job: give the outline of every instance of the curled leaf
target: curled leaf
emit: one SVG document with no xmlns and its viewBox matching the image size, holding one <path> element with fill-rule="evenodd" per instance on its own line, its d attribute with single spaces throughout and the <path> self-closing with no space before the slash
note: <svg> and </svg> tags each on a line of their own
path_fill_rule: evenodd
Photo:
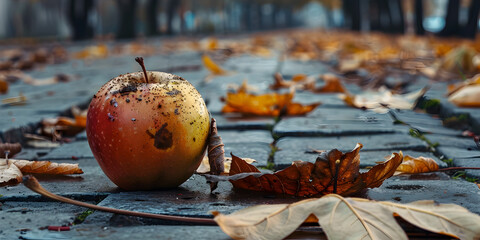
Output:
<svg viewBox="0 0 480 240">
<path fill-rule="evenodd" d="M 473 85 L 471 86 L 467 86 L 460 89 L 449 96 L 448 100 L 456 105 L 460 107 L 480 107 L 480 85 Z"/>
<path fill-rule="evenodd" d="M 415 158 L 411 156 L 407 155 L 403 158 L 403 162 L 397 167 L 395 175 L 402 174 L 407 174 L 424 173 L 437 171 L 439 168 L 438 164 L 432 158 L 420 157 Z"/>
<path fill-rule="evenodd" d="M 408 239 L 406 234 L 393 216 L 398 216 L 416 226 L 429 231 L 461 239 L 476 239 L 480 237 L 480 216 L 472 213 L 460 206 L 453 204 L 439 204 L 433 201 L 419 201 L 406 204 L 400 204 L 388 202 L 378 202 L 360 198 L 344 198 L 335 194 L 330 194 L 320 198 L 309 199 L 290 204 L 279 204 L 259 205 L 243 209 L 228 215 L 224 215 L 216 211 L 212 212 L 217 223 L 226 234 L 235 239 L 284 239 L 294 231 L 307 219 L 312 215 L 316 217 L 320 226 L 329 239 Z"/>
</svg>

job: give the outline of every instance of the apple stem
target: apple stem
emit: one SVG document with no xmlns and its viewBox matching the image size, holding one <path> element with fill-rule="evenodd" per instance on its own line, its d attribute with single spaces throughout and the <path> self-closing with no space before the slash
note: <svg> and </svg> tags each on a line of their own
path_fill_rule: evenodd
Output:
<svg viewBox="0 0 480 240">
<path fill-rule="evenodd" d="M 144 73 L 146 83 L 149 83 L 147 74 L 146 69 L 144 63 L 144 61 L 143 57 L 137 57 L 136 56 L 135 61 L 139 63 Z"/>
</svg>

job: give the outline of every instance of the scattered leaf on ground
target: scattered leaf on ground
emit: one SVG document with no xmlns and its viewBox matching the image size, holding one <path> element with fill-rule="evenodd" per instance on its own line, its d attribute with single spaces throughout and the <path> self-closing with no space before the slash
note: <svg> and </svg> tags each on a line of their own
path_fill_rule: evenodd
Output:
<svg viewBox="0 0 480 240">
<path fill-rule="evenodd" d="M 439 168 L 438 164 L 432 158 L 420 157 L 415 158 L 408 155 L 405 155 L 403 161 L 396 170 L 395 175 L 402 174 L 406 174 L 425 173 L 437 171 Z"/>
<path fill-rule="evenodd" d="M 320 198 L 315 198 L 304 200 L 291 204 L 281 204 L 259 205 L 243 209 L 228 215 L 224 215 L 216 211 L 212 212 L 215 221 L 226 234 L 235 239 L 284 239 L 297 229 L 302 223 L 312 215 L 318 219 L 318 223 L 329 239 L 408 239 L 408 237 L 395 218 L 397 216 L 416 226 L 425 230 L 461 239 L 480 239 L 480 217 L 464 208 L 454 204 L 440 204 L 431 200 L 418 201 L 406 204 L 387 202 L 380 202 L 359 198 L 344 198 L 335 194 L 330 194 Z"/>
<path fill-rule="evenodd" d="M 257 168 L 232 154 L 232 165 L 229 173 L 230 177 L 228 178 L 234 187 L 256 191 L 271 192 L 299 196 L 315 196 L 336 193 L 346 196 L 355 194 L 360 192 L 367 188 L 379 187 L 383 181 L 394 174 L 395 170 L 401 162 L 403 158 L 402 154 L 394 153 L 389 160 L 382 164 L 377 165 L 365 173 L 359 173 L 360 158 L 359 153 L 362 145 L 358 143 L 354 150 L 345 154 L 335 149 L 320 154 L 315 163 L 300 161 L 294 161 L 291 166 L 272 174 L 262 174 Z"/>
<path fill-rule="evenodd" d="M 258 95 L 248 93 L 248 92 L 241 88 L 236 92 L 228 92 L 225 101 L 225 105 L 222 110 L 223 113 L 237 112 L 239 113 L 266 116 L 295 115 L 303 115 L 308 113 L 315 109 L 321 103 L 315 103 L 307 105 L 303 105 L 299 103 L 293 103 L 292 100 L 294 96 L 294 92 L 293 88 L 289 93 L 282 94 L 278 93 L 270 93 Z"/>
<path fill-rule="evenodd" d="M 321 75 L 321 77 L 325 83 L 324 86 L 318 88 L 314 90 L 314 92 L 321 93 L 346 93 L 348 92 L 343 85 L 339 77 L 333 74 L 327 74 L 329 73 Z"/>
<path fill-rule="evenodd" d="M 415 105 L 419 98 L 423 96 L 427 90 L 426 88 L 411 93 L 405 94 L 395 94 L 385 88 L 381 87 L 377 92 L 365 92 L 361 94 L 357 95 L 353 95 L 349 93 L 342 95 L 341 97 L 347 105 L 357 108 L 366 109 L 370 109 L 376 112 L 382 113 L 386 113 L 390 109 L 412 109 Z"/>
<path fill-rule="evenodd" d="M 14 106 L 19 105 L 25 105 L 27 102 L 27 97 L 25 96 L 21 93 L 19 93 L 19 96 L 15 97 L 7 98 L 2 100 L 2 104 L 6 105 L 10 105 Z"/>
<path fill-rule="evenodd" d="M 0 94 L 4 94 L 8 92 L 8 89 L 9 85 L 7 81 L 0 79 Z"/>
<path fill-rule="evenodd" d="M 210 172 L 210 167 L 209 160 L 208 156 L 204 156 L 204 157 L 199 167 L 197 168 L 196 173 L 199 174 L 209 174 Z M 232 158 L 230 157 L 225 157 L 224 166 L 224 172 L 220 174 L 223 175 L 227 175 L 229 174 L 232 162 Z M 255 159 L 247 158 L 243 158 L 241 159 L 250 164 L 251 164 L 257 161 Z"/>
<path fill-rule="evenodd" d="M 22 148 L 21 144 L 19 143 L 0 143 L 0 158 L 5 158 L 6 156 L 6 152 L 8 152 L 8 156 L 12 156 L 20 152 Z"/>
<path fill-rule="evenodd" d="M 14 185 L 19 183 L 22 182 L 22 178 L 23 176 L 21 171 L 20 170 L 12 161 L 4 159 L 0 159 L 0 186 L 10 185 Z"/>
<path fill-rule="evenodd" d="M 108 47 L 104 44 L 98 44 L 100 45 L 93 46 L 89 46 L 80 51 L 73 54 L 76 59 L 93 59 L 106 58 L 108 55 Z"/>
<path fill-rule="evenodd" d="M 79 168 L 78 164 L 58 163 L 47 161 L 33 161 L 25 160 L 9 159 L 8 161 L 16 165 L 21 171 L 23 173 L 47 174 L 58 175 L 83 174 L 83 170 Z M 4 161 L 6 159 L 0 159 L 0 161 Z"/>
<path fill-rule="evenodd" d="M 224 70 L 209 57 L 208 55 L 204 54 L 202 57 L 202 61 L 205 67 L 214 75 L 222 75 L 227 73 L 228 72 Z"/>
<path fill-rule="evenodd" d="M 480 73 L 471 78 L 457 84 L 453 84 L 448 86 L 447 91 L 448 100 L 456 105 L 460 107 L 480 107 Z"/>
<path fill-rule="evenodd" d="M 41 134 L 45 136 L 52 137 L 55 139 L 61 139 L 62 136 L 73 136 L 79 133 L 85 129 L 86 125 L 86 120 L 87 110 L 82 110 L 77 107 L 72 107 L 71 111 L 74 118 L 60 116 L 55 118 L 51 118 L 43 119 L 41 123 Z"/>
</svg>

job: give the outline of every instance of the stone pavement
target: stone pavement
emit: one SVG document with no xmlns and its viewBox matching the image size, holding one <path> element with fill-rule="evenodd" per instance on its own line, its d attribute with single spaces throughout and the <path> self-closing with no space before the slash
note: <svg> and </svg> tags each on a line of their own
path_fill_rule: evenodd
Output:
<svg viewBox="0 0 480 240">
<path fill-rule="evenodd" d="M 360 153 L 362 168 L 367 168 L 394 152 L 400 151 L 415 157 L 422 156 L 431 157 L 441 166 L 480 167 L 480 150 L 471 137 L 463 137 L 461 131 L 444 127 L 441 119 L 466 118 L 473 131 L 480 134 L 480 109 L 460 109 L 443 100 L 446 86 L 440 83 L 435 83 L 422 102 L 435 103 L 441 120 L 436 115 L 404 110 L 394 111 L 396 118 L 409 125 L 398 124 L 392 116 L 348 107 L 334 94 L 315 94 L 308 92 L 298 92 L 294 100 L 304 103 L 320 101 L 324 104 L 306 116 L 277 119 L 265 117 L 243 117 L 221 114 L 222 104 L 219 99 L 224 96 L 231 84 L 240 84 L 245 78 L 261 92 L 267 90 L 274 72 L 281 66 L 280 72 L 287 77 L 298 73 L 317 74 L 329 72 L 329 67 L 322 63 L 313 61 L 307 62 L 288 60 L 279 65 L 277 55 L 268 58 L 246 55 L 229 58 L 221 66 L 237 73 L 218 77 L 209 82 L 203 82 L 208 73 L 201 63 L 201 53 L 192 51 L 172 54 L 155 55 L 145 57 L 147 69 L 172 72 L 189 80 L 202 94 L 213 117 L 217 119 L 219 131 L 225 144 L 226 153 L 256 159 L 255 166 L 279 169 L 287 167 L 293 160 L 315 161 L 316 157 L 311 150 L 328 150 L 334 148 L 344 151 L 352 150 L 359 141 L 364 146 Z M 178 188 L 166 191 L 136 192 L 124 192 L 111 183 L 98 166 L 88 146 L 85 132 L 77 135 L 73 142 L 54 148 L 26 148 L 14 158 L 60 162 L 78 163 L 85 172 L 82 176 L 48 177 L 38 177 L 43 186 L 54 193 L 103 206 L 146 212 L 185 216 L 211 217 L 208 212 L 212 210 L 228 213 L 251 205 L 270 203 L 289 203 L 299 200 L 292 197 L 234 190 L 229 183 L 222 182 L 214 194 L 210 194 L 208 185 L 203 177 L 195 175 Z M 100 212 L 91 213 L 88 209 L 50 201 L 32 192 L 22 185 L 0 188 L 0 217 L 2 224 L 0 228 L 0 239 L 112 239 L 153 238 L 168 239 L 181 237 L 185 239 L 229 239 L 218 227 L 178 225 L 172 226 L 171 222 L 121 216 Z M 22 92 L 28 99 L 26 106 L 0 106 L 0 136 L 3 141 L 20 141 L 24 133 L 32 132 L 42 119 L 67 114 L 71 106 L 87 106 L 92 95 L 108 80 L 120 74 L 141 70 L 133 56 L 127 55 L 87 61 L 75 60 L 27 72 L 34 77 L 48 77 L 58 73 L 72 74 L 76 78 L 69 82 L 43 86 L 32 86 L 22 83 L 12 84 L 8 93 L 1 98 L 18 96 Z M 424 174 L 396 176 L 386 180 L 381 187 L 367 191 L 365 197 L 376 200 L 407 202 L 424 199 L 433 199 L 439 202 L 459 204 L 480 215 L 480 189 L 476 184 L 462 179 L 474 180 L 480 178 L 480 171 L 468 170 L 452 176 L 442 172 Z M 70 231 L 58 232 L 45 230 L 47 226 L 67 225 L 74 222 Z M 424 86 L 425 79 L 421 79 L 411 87 L 414 91 Z M 361 91 L 358 86 L 347 84 L 347 88 L 355 94 Z M 72 45 L 68 50 L 72 51 L 81 47 Z M 187 65 L 196 67 L 182 68 Z"/>
</svg>

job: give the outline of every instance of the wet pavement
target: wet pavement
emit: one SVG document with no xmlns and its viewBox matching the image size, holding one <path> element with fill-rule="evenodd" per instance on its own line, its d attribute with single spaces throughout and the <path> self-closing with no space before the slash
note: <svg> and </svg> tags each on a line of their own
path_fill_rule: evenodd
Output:
<svg viewBox="0 0 480 240">
<path fill-rule="evenodd" d="M 313 61 L 307 62 L 286 60 L 279 64 L 278 55 L 263 57 L 244 55 L 232 57 L 222 64 L 224 68 L 235 73 L 216 77 L 207 82 L 203 81 L 209 73 L 201 64 L 201 53 L 193 51 L 144 57 L 148 70 L 170 70 L 190 81 L 201 93 L 211 114 L 217 121 L 219 132 L 225 144 L 226 153 L 257 160 L 256 167 L 272 167 L 277 170 L 287 167 L 295 160 L 314 162 L 317 156 L 311 150 L 328 150 L 336 148 L 342 151 L 350 151 L 359 142 L 364 146 L 360 153 L 362 168 L 368 168 L 392 153 L 400 151 L 413 157 L 422 156 L 431 157 L 443 168 L 448 166 L 467 167 L 480 167 L 480 150 L 471 137 L 464 137 L 461 131 L 444 127 L 441 120 L 455 116 L 467 116 L 473 132 L 480 133 L 480 109 L 458 108 L 444 100 L 445 84 L 436 84 L 423 100 L 440 99 L 440 113 L 433 115 L 422 112 L 406 110 L 394 110 L 395 119 L 390 115 L 348 107 L 334 94 L 315 94 L 308 92 L 298 92 L 294 100 L 304 103 L 323 102 L 321 106 L 305 116 L 278 119 L 266 117 L 243 117 L 220 114 L 223 104 L 220 100 L 232 84 L 240 85 L 245 78 L 261 92 L 267 91 L 276 70 L 289 77 L 297 73 L 314 74 L 323 74 L 331 71 L 328 65 Z M 51 177 L 42 176 L 38 179 L 46 189 L 60 195 L 104 206 L 144 212 L 184 216 L 211 217 L 209 211 L 214 210 L 229 213 L 251 205 L 271 203 L 292 203 L 299 198 L 236 190 L 227 182 L 223 182 L 212 195 L 203 176 L 195 175 L 178 188 L 166 191 L 136 192 L 125 192 L 118 188 L 104 175 L 93 156 L 88 145 L 85 132 L 81 132 L 71 142 L 55 147 L 38 148 L 26 147 L 15 159 L 46 160 L 57 162 L 78 163 L 85 173 L 79 176 Z M 218 227 L 175 225 L 171 222 L 120 216 L 109 213 L 96 212 L 90 213 L 88 209 L 50 201 L 29 190 L 22 185 L 0 188 L 0 218 L 2 222 L 0 229 L 0 239 L 110 239 L 153 238 L 168 239 L 181 237 L 185 239 L 229 239 Z M 27 72 L 34 77 L 46 77 L 61 73 L 74 76 L 72 81 L 43 86 L 33 86 L 20 82 L 11 85 L 8 93 L 1 98 L 14 97 L 24 93 L 28 100 L 24 106 L 0 106 L 0 136 L 4 142 L 22 141 L 24 133 L 31 133 L 42 119 L 66 114 L 72 106 L 87 106 L 92 96 L 108 80 L 121 74 L 141 70 L 132 55 L 85 61 L 75 60 Z M 381 187 L 368 190 L 364 197 L 375 200 L 388 200 L 402 203 L 425 199 L 432 199 L 444 203 L 456 203 L 480 215 L 480 189 L 476 184 L 468 181 L 480 178 L 480 170 L 467 170 L 458 174 L 438 172 L 425 174 L 395 176 L 385 181 Z M 58 232 L 46 230 L 47 226 L 67 225 L 79 219 L 83 219 L 82 214 L 87 215 L 83 222 L 72 225 L 70 231 Z M 424 79 L 408 87 L 413 91 L 424 87 Z M 362 91 L 357 85 L 347 84 L 347 88 L 354 93 Z M 187 69 L 181 66 L 201 66 Z M 399 120 L 407 124 L 397 124 Z"/>
</svg>

